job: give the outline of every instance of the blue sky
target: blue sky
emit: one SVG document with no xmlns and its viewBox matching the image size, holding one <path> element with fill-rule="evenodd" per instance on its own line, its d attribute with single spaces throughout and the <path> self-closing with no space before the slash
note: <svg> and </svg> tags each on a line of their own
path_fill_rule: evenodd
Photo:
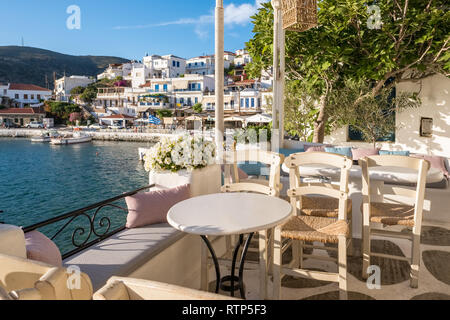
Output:
<svg viewBox="0 0 450 320">
<path fill-rule="evenodd" d="M 0 45 L 20 45 L 22 36 L 26 46 L 37 47 L 68 54 L 81 55 L 105 55 L 118 56 L 131 59 L 141 59 L 146 53 L 155 54 L 173 54 L 187 58 L 214 52 L 214 14 L 215 0 L 94 0 L 16 0 L 10 1 L 0 0 L 3 4 L 0 10 Z M 244 47 L 244 43 L 252 36 L 252 25 L 249 17 L 255 13 L 262 0 L 224 0 L 225 12 L 225 49 L 233 51 Z M 65 24 L 70 15 L 66 11 L 70 5 L 77 5 L 81 11 L 81 30 L 69 30 Z"/>
</svg>

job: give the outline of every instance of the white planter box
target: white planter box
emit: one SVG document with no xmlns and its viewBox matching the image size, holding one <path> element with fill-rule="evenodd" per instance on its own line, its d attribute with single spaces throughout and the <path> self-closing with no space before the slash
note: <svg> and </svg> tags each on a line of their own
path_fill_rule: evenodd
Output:
<svg viewBox="0 0 450 320">
<path fill-rule="evenodd" d="M 191 191 L 191 196 L 194 197 L 210 194 L 219 193 L 221 188 L 221 174 L 222 174 L 220 165 L 212 165 L 205 168 L 191 171 L 183 170 L 175 173 L 169 172 L 150 172 L 150 184 L 155 184 L 157 189 L 164 189 L 173 188 L 184 185 L 189 184 Z"/>
</svg>

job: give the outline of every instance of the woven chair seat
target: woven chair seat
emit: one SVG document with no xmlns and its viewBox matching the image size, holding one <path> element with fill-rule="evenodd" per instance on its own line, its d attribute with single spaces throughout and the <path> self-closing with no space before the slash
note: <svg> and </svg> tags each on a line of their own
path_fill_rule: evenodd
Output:
<svg viewBox="0 0 450 320">
<path fill-rule="evenodd" d="M 321 217 L 334 218 L 339 218 L 339 199 L 329 197 L 307 196 L 302 196 L 301 201 L 302 205 L 302 209 L 301 211 L 302 215 Z M 352 200 L 348 199 L 348 209 L 347 211 L 348 219 L 352 219 Z"/>
<path fill-rule="evenodd" d="M 297 216 L 290 219 L 282 228 L 282 237 L 290 239 L 311 242 L 334 243 L 338 243 L 339 239 L 339 236 L 349 237 L 349 228 L 348 223 L 344 221 L 321 217 L 303 216 Z"/>
<path fill-rule="evenodd" d="M 370 221 L 376 223 L 380 223 L 385 225 L 394 226 L 398 225 L 410 227 L 414 227 L 414 213 L 415 209 L 414 206 L 405 205 L 401 204 L 379 203 L 371 203 L 371 214 Z M 363 211 L 363 206 L 361 206 L 361 211 Z"/>
</svg>

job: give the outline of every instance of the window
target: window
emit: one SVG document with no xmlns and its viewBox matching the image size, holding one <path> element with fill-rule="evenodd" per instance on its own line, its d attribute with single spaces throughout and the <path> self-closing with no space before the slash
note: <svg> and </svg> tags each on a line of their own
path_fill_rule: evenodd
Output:
<svg viewBox="0 0 450 320">
<path fill-rule="evenodd" d="M 34 95 L 32 94 L 31 96 L 31 100 L 34 100 Z"/>
<path fill-rule="evenodd" d="M 199 103 L 198 102 L 198 97 L 195 97 L 195 104 Z"/>
<path fill-rule="evenodd" d="M 240 105 L 243 106 L 244 106 L 244 99 L 241 99 Z"/>
<path fill-rule="evenodd" d="M 159 85 L 155 85 L 155 91 L 158 92 L 159 92 L 160 85 L 159 87 Z"/>
<path fill-rule="evenodd" d="M 177 66 L 179 69 L 180 66 L 180 62 L 177 62 Z"/>
<path fill-rule="evenodd" d="M 15 118 L 14 121 L 16 123 L 20 122 L 19 121 L 18 118 Z"/>
<path fill-rule="evenodd" d="M 176 62 L 174 61 L 172 61 L 172 66 L 175 67 L 176 66 Z"/>
<path fill-rule="evenodd" d="M 41 95 L 39 93 L 37 96 L 38 101 L 39 100 L 41 99 Z"/>
<path fill-rule="evenodd" d="M 255 108 L 255 100 L 253 97 L 251 100 L 251 107 L 254 108 Z"/>
<path fill-rule="evenodd" d="M 246 98 L 245 101 L 245 107 L 248 108 L 249 108 L 249 98 Z"/>
<path fill-rule="evenodd" d="M 169 85 L 165 84 L 163 86 L 163 91 L 166 92 L 168 91 L 168 86 Z"/>
<path fill-rule="evenodd" d="M 15 94 L 15 99 L 19 99 L 19 94 Z"/>
<path fill-rule="evenodd" d="M 28 94 L 24 94 L 24 100 L 28 100 Z"/>
<path fill-rule="evenodd" d="M 433 119 L 431 118 L 421 118 L 420 135 L 422 137 L 432 137 L 433 135 Z"/>
</svg>

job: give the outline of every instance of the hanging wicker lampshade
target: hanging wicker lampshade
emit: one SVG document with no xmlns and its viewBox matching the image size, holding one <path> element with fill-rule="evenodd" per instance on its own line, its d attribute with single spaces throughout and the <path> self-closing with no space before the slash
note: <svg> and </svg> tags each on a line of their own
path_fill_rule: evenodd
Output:
<svg viewBox="0 0 450 320">
<path fill-rule="evenodd" d="M 317 0 L 281 0 L 282 8 L 283 24 L 283 28 L 286 30 L 301 32 L 305 31 L 317 26 L 318 22 L 317 16 L 318 12 L 317 5 Z"/>
</svg>

